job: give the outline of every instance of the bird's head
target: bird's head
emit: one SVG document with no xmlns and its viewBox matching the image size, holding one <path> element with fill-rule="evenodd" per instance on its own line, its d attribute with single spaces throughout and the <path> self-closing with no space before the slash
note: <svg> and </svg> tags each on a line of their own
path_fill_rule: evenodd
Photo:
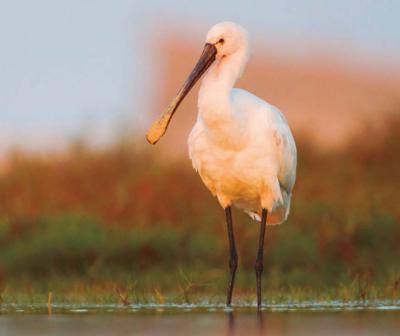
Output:
<svg viewBox="0 0 400 336">
<path fill-rule="evenodd" d="M 215 25 L 208 31 L 206 39 L 206 44 L 213 45 L 216 49 L 216 58 L 222 58 L 230 55 L 234 53 L 240 49 L 247 48 L 247 34 L 246 30 L 239 25 L 235 23 L 231 22 L 222 22 Z"/>
<path fill-rule="evenodd" d="M 219 60 L 229 56 L 241 50 L 247 51 L 247 32 L 240 26 L 232 22 L 221 22 L 212 27 L 207 34 L 206 41 L 203 51 L 197 63 L 180 90 L 176 96 L 172 101 L 162 116 L 151 125 L 146 135 L 147 140 L 151 144 L 155 144 L 164 134 L 174 113 L 187 94 L 198 80 L 216 60 Z"/>
</svg>

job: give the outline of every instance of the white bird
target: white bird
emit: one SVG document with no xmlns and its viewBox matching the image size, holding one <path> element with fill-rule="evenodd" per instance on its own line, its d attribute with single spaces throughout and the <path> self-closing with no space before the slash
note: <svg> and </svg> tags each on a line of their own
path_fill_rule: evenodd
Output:
<svg viewBox="0 0 400 336">
<path fill-rule="evenodd" d="M 240 25 L 230 22 L 223 22 L 215 25 L 208 32 L 204 49 L 200 59 L 177 95 L 160 119 L 153 124 L 147 134 L 147 140 L 154 145 L 165 132 L 177 107 L 199 78 L 208 70 L 202 81 L 198 98 L 198 117 L 188 139 L 189 153 L 193 166 L 210 192 L 216 196 L 221 206 L 225 209 L 230 251 L 230 276 L 227 295 L 227 305 L 231 304 L 232 293 L 237 265 L 237 256 L 232 225 L 231 206 L 235 206 L 243 210 L 256 220 L 261 221 L 258 252 L 255 264 L 257 283 L 257 307 L 261 306 L 261 274 L 263 270 L 263 252 L 265 229 L 266 224 L 280 224 L 288 218 L 292 191 L 295 182 L 297 158 L 296 146 L 286 119 L 278 109 L 245 90 L 234 88 L 234 84 L 243 72 L 248 60 L 249 50 L 247 33 Z"/>
</svg>

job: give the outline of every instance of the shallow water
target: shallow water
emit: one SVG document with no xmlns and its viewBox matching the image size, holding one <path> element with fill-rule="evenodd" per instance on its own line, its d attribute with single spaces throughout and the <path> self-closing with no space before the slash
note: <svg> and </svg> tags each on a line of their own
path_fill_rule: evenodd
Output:
<svg viewBox="0 0 400 336">
<path fill-rule="evenodd" d="M 257 313 L 253 306 L 238 306 L 231 310 L 227 310 L 221 305 L 134 305 L 126 307 L 115 305 L 102 306 L 96 305 L 81 306 L 71 305 L 54 305 L 50 313 L 46 305 L 3 305 L 0 310 L 0 335 L 18 336 L 23 335 L 75 335 L 79 336 L 94 335 L 235 335 L 370 335 L 399 335 L 400 327 L 400 307 L 387 305 L 361 305 L 357 303 L 342 305 L 332 303 L 323 305 L 303 304 L 294 305 L 278 305 L 264 307 L 261 313 Z"/>
</svg>

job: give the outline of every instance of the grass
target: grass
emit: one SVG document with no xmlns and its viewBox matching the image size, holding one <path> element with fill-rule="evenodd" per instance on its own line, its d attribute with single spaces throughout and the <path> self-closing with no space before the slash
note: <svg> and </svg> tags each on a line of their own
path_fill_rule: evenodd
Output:
<svg viewBox="0 0 400 336">
<path fill-rule="evenodd" d="M 188 283 L 183 279 L 178 280 L 178 284 L 172 287 L 168 285 L 153 287 L 126 280 L 106 280 L 95 282 L 79 278 L 59 278 L 55 277 L 44 284 L 27 285 L 27 282 L 18 283 L 18 281 L 3 289 L 1 296 L 2 304 L 39 304 L 46 305 L 51 294 L 51 304 L 95 305 L 143 305 L 152 304 L 167 305 L 172 303 L 177 304 L 210 304 L 221 305 L 225 303 L 224 288 L 225 283 L 205 284 Z M 337 302 L 344 304 L 355 302 L 368 305 L 384 301 L 388 304 L 400 305 L 400 296 L 398 292 L 393 296 L 393 283 L 389 283 L 385 286 L 369 284 L 367 288 L 362 288 L 356 279 L 351 283 L 328 288 L 294 287 L 271 288 L 266 281 L 263 295 L 265 304 L 279 304 Z M 255 286 L 252 291 L 248 289 L 244 290 L 240 286 L 235 290 L 234 299 L 234 304 L 250 304 L 255 302 Z M 200 275 L 197 279 L 201 282 L 208 280 Z M 153 276 L 160 276 L 156 272 Z M 179 279 L 179 274 L 174 275 Z"/>
<path fill-rule="evenodd" d="M 173 231 L 161 225 L 148 230 L 141 228 L 114 228 L 100 223 L 89 217 L 68 214 L 63 216 L 42 218 L 34 223 L 20 223 L 19 231 L 13 231 L 11 225 L 3 225 L 0 265 L 7 278 L 3 279 L 0 290 L 0 300 L 4 303 L 45 303 L 51 291 L 53 303 L 99 304 L 178 303 L 197 303 L 206 300 L 213 303 L 224 303 L 227 277 L 226 242 L 211 234 L 207 235 L 189 224 L 187 230 Z M 338 258 L 341 254 L 340 234 L 321 255 L 314 236 L 303 232 L 292 225 L 270 228 L 271 234 L 267 244 L 264 278 L 264 298 L 269 302 L 278 303 L 339 300 L 345 302 L 389 299 L 395 302 L 400 298 L 400 275 L 398 260 L 395 254 L 397 240 L 391 238 L 399 228 L 395 220 L 385 217 L 379 219 L 380 225 L 362 225 L 355 229 L 348 238 L 355 252 L 350 264 Z M 255 278 L 252 266 L 252 257 L 240 259 L 234 296 L 242 302 L 252 301 L 255 297 Z M 240 256 L 254 255 L 254 243 L 245 244 L 240 240 Z M 374 244 L 379 244 L 383 239 L 386 243 L 380 248 L 378 256 Z M 256 241 L 255 232 L 249 241 Z"/>
<path fill-rule="evenodd" d="M 206 299 L 223 303 L 227 276 L 227 240 L 223 213 L 188 164 L 164 164 L 134 146 L 122 145 L 96 151 L 78 143 L 73 145 L 68 152 L 47 157 L 30 156 L 23 153 L 11 153 L 8 167 L 0 175 L 0 299 L 3 303 L 22 302 L 47 302 L 50 291 L 52 302 L 78 303 L 197 302 Z M 373 141 L 366 142 L 364 136 L 357 137 L 343 149 L 327 153 L 320 152 L 305 137 L 297 136 L 299 155 L 298 182 L 295 189 L 292 210 L 288 221 L 282 226 L 267 228 L 264 282 L 264 297 L 273 302 L 287 302 L 313 299 L 322 300 L 338 299 L 344 301 L 378 299 L 398 300 L 400 289 L 400 215 L 398 185 L 400 179 L 399 142 L 400 119 L 393 118 L 384 135 L 368 133 Z M 235 295 L 244 300 L 255 300 L 255 285 L 253 267 L 258 230 L 248 217 L 234 210 L 234 227 L 239 251 L 239 267 Z"/>
<path fill-rule="evenodd" d="M 167 274 L 162 277 L 167 279 L 171 269 L 182 270 L 186 272 L 216 270 L 220 273 L 225 271 L 227 242 L 223 237 L 183 222 L 180 230 L 173 230 L 162 225 L 155 225 L 149 230 L 142 228 L 119 228 L 107 226 L 90 217 L 71 214 L 66 215 L 39 218 L 35 223 L 19 223 L 18 231 L 11 224 L 4 224 L 0 239 L 2 246 L 0 261 L 2 273 L 11 278 L 24 277 L 41 280 L 52 275 L 80 275 L 94 279 L 113 277 L 116 273 L 127 274 L 136 278 L 145 278 L 146 274 L 156 270 Z M 328 242 L 321 253 L 320 237 L 310 230 L 288 225 L 269 228 L 269 233 L 265 263 L 267 276 L 272 286 L 277 287 L 287 284 L 301 287 L 308 286 L 334 286 L 342 282 L 347 283 L 358 276 L 367 279 L 373 278 L 379 283 L 391 276 L 395 278 L 400 271 L 398 248 L 398 238 L 400 228 L 393 217 L 385 215 L 375 215 L 370 223 L 364 223 L 355 227 L 346 234 L 344 243 L 342 232 L 332 232 Z M 240 255 L 240 267 L 246 273 L 253 273 L 254 243 L 257 237 L 257 231 L 245 226 L 246 234 L 238 239 Z M 243 288 L 250 287 L 247 281 L 243 281 Z M 346 254 L 351 247 L 351 257 Z"/>
</svg>

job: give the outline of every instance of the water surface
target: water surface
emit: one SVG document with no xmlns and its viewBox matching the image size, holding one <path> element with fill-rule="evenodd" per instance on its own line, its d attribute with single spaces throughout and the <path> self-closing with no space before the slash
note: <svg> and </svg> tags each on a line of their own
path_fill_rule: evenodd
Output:
<svg viewBox="0 0 400 336">
<path fill-rule="evenodd" d="M 315 306 L 264 307 L 263 311 L 259 313 L 251 306 L 236 307 L 229 311 L 222 306 L 166 305 L 131 306 L 125 307 L 112 305 L 108 306 L 57 306 L 52 308 L 51 315 L 46 306 L 31 306 L 3 305 L 0 311 L 0 335 L 18 336 L 23 335 L 41 336 L 54 335 L 74 335 L 78 336 L 95 335 L 203 335 L 311 335 L 399 335 L 400 327 L 400 311 L 398 306 L 375 306 L 371 307 L 354 305 L 346 308 L 333 306 L 319 309 Z"/>
</svg>

